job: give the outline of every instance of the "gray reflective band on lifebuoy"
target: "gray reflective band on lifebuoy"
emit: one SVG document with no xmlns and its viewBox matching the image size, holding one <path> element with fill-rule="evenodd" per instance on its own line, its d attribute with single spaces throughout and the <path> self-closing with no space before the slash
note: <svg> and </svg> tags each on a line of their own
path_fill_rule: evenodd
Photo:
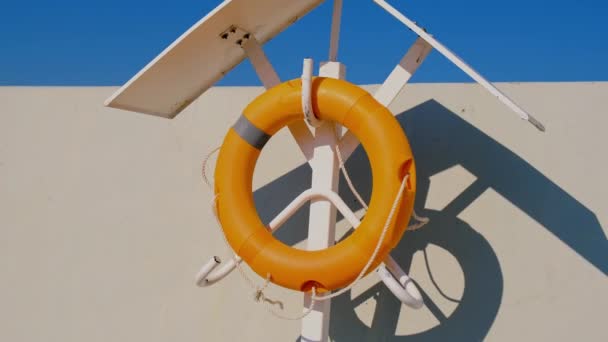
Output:
<svg viewBox="0 0 608 342">
<path fill-rule="evenodd" d="M 272 137 L 263 131 L 258 128 L 254 125 L 242 114 L 232 128 L 234 129 L 236 133 L 248 143 L 255 148 L 261 150 L 269 140 Z"/>
</svg>

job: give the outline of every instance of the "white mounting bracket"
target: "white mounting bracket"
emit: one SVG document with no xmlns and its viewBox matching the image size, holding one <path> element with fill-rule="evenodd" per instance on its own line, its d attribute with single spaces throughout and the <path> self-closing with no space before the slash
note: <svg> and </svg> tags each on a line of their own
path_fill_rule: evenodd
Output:
<svg viewBox="0 0 608 342">
<path fill-rule="evenodd" d="M 330 190 L 316 189 L 311 188 L 303 192 L 299 195 L 276 216 L 268 225 L 268 230 L 273 234 L 295 214 L 298 210 L 308 202 L 321 201 L 326 201 L 334 206 L 355 229 L 360 225 L 361 221 L 336 192 Z M 405 304 L 414 308 L 419 308 L 423 306 L 423 301 L 420 293 L 411 280 L 393 258 L 389 255 L 380 266 L 383 268 L 378 270 L 378 275 L 394 294 L 398 298 Z M 204 287 L 210 286 L 220 281 L 236 269 L 237 265 L 242 262 L 241 258 L 236 255 L 228 261 L 219 269 L 217 269 L 221 262 L 217 256 L 212 257 L 207 263 L 202 266 L 196 277 L 196 282 L 199 286 Z M 330 311 L 317 313 L 317 319 L 312 319 L 308 322 L 311 327 L 307 332 L 319 327 L 319 318 L 324 318 Z M 390 271 L 390 278 L 385 274 L 386 270 Z"/>
</svg>

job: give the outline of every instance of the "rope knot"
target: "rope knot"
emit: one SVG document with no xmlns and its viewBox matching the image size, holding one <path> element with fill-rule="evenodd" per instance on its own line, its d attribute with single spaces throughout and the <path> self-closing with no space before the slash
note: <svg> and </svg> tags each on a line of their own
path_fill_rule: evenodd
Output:
<svg viewBox="0 0 608 342">
<path fill-rule="evenodd" d="M 266 299 L 265 295 L 264 294 L 263 289 L 259 288 L 254 292 L 254 300 L 257 302 L 265 301 Z"/>
<path fill-rule="evenodd" d="M 261 286 L 257 286 L 255 291 L 254 294 L 254 299 L 256 302 L 267 301 L 268 301 L 267 297 L 265 296 L 264 291 L 269 285 L 271 280 L 271 275 L 269 272 L 263 285 Z"/>
</svg>

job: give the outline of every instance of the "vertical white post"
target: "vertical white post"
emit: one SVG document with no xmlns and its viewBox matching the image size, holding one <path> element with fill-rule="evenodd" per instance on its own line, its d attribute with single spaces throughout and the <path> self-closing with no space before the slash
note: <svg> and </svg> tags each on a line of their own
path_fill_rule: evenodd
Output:
<svg viewBox="0 0 608 342">
<path fill-rule="evenodd" d="M 332 23 L 330 36 L 330 40 L 329 61 L 333 62 L 337 61 L 338 50 L 341 21 L 342 7 L 342 0 L 334 0 Z"/>
<path fill-rule="evenodd" d="M 339 171 L 338 159 L 334 152 L 334 147 L 336 143 L 335 124 L 326 122 L 314 130 L 315 136 L 313 154 L 310 164 L 312 168 L 312 190 L 325 190 L 338 191 Z M 336 208 L 329 201 L 320 199 L 311 201 L 309 221 L 308 242 L 308 250 L 319 250 L 327 248 L 335 243 Z M 302 320 L 302 327 L 301 342 L 323 342 L 328 341 L 330 310 L 331 301 L 317 302 L 311 313 Z M 343 79 L 345 75 L 345 68 L 340 62 L 329 62 L 321 65 L 319 76 Z M 305 295 L 304 304 L 306 308 L 310 306 L 310 295 Z"/>
</svg>

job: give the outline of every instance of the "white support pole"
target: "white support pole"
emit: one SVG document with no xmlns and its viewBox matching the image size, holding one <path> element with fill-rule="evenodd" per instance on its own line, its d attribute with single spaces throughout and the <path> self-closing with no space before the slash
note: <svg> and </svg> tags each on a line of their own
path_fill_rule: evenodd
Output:
<svg viewBox="0 0 608 342">
<path fill-rule="evenodd" d="M 337 60 L 341 22 L 342 10 L 342 0 L 334 0 L 334 4 L 333 11 L 331 31 L 330 38 L 329 61 L 332 62 L 336 62 Z"/>
<path fill-rule="evenodd" d="M 321 191 L 326 190 L 338 193 L 339 167 L 337 156 L 334 152 L 334 146 L 336 142 L 335 125 L 330 122 L 324 122 L 321 126 L 315 129 L 314 150 L 310 164 L 312 168 L 312 189 Z M 329 201 L 317 199 L 312 201 L 310 206 L 308 240 L 308 250 L 320 250 L 325 249 L 333 245 L 335 240 L 336 209 Z M 328 342 L 330 309 L 331 301 L 316 302 L 311 314 L 302 319 L 301 342 Z M 344 79 L 344 66 L 337 62 L 329 62 L 321 65 L 319 76 Z M 307 293 L 304 299 L 304 307 L 309 307 L 311 298 Z"/>
<path fill-rule="evenodd" d="M 253 36 L 242 44 L 242 47 L 250 60 L 258 76 L 267 90 L 281 83 L 280 78 L 271 64 L 258 41 Z M 299 146 L 307 161 L 311 161 L 313 154 L 314 139 L 307 125 L 302 121 L 297 121 L 287 126 Z"/>
<path fill-rule="evenodd" d="M 387 107 L 391 104 L 408 82 L 432 50 L 432 46 L 423 39 L 419 37 L 396 66 L 381 86 L 374 95 L 374 98 L 383 105 Z M 340 148 L 343 160 L 347 160 L 359 145 L 359 141 L 351 131 L 345 133 L 340 142 Z"/>
<path fill-rule="evenodd" d="M 402 23 L 422 38 L 443 55 L 497 98 L 524 120 L 526 120 L 541 131 L 545 131 L 544 126 L 537 120 L 523 109 L 507 96 L 499 90 L 459 57 L 414 22 L 408 18 L 399 11 L 383 0 L 373 0 L 380 6 Z"/>
</svg>

